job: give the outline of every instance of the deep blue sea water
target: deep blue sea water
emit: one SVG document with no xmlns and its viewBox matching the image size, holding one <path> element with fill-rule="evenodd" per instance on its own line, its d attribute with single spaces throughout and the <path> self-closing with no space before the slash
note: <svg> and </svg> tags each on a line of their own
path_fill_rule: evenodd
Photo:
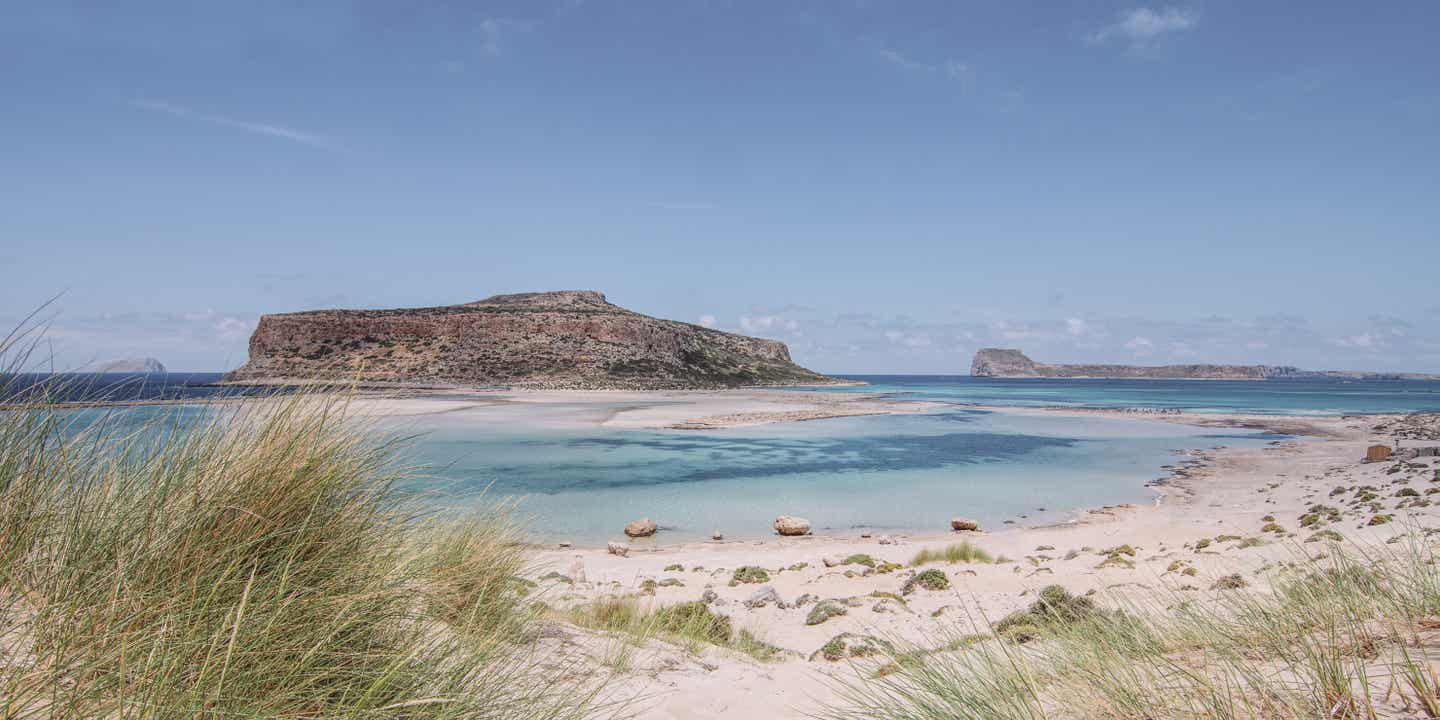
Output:
<svg viewBox="0 0 1440 720">
<path fill-rule="evenodd" d="M 213 386 L 223 377 L 223 373 L 65 373 L 51 374 L 27 373 L 0 377 L 0 402 L 19 400 L 44 392 L 53 400 L 67 402 L 122 402 L 146 400 L 197 400 L 245 392 L 242 388 Z"/>
<path fill-rule="evenodd" d="M 1061 379 L 1014 379 L 974 378 L 967 376 L 863 375 L 843 377 L 865 381 L 867 386 L 817 389 L 824 392 L 891 392 L 918 399 L 1003 406 L 1057 406 L 1103 408 L 1133 407 L 1172 408 L 1204 413 L 1306 414 L 1321 415 L 1440 411 L 1440 381 L 1304 379 L 1253 381 L 1189 380 Z"/>
</svg>

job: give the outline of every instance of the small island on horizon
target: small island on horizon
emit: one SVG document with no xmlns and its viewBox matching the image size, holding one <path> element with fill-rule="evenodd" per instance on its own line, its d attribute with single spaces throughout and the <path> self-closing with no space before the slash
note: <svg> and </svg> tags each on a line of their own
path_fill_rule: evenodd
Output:
<svg viewBox="0 0 1440 720">
<path fill-rule="evenodd" d="M 1305 370 L 1292 366 L 1206 364 L 1181 364 L 1150 366 L 1115 364 L 1053 364 L 1036 362 L 1018 349 L 984 348 L 976 352 L 972 362 L 970 374 L 974 377 L 999 378 L 1138 379 L 1188 379 L 1255 380 L 1317 378 L 1375 380 L 1440 380 L 1440 375 L 1417 373 L 1391 373 L 1360 371 L 1323 371 Z"/>
</svg>

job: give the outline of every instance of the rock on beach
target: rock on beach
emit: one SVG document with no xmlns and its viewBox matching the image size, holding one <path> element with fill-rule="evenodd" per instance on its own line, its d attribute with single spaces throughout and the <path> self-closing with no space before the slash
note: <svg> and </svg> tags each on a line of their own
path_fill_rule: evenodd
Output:
<svg viewBox="0 0 1440 720">
<path fill-rule="evenodd" d="M 774 520 L 773 527 L 779 535 L 786 536 L 801 536 L 810 534 L 811 530 L 811 523 L 806 519 L 798 517 L 786 515 L 781 515 Z"/>
</svg>

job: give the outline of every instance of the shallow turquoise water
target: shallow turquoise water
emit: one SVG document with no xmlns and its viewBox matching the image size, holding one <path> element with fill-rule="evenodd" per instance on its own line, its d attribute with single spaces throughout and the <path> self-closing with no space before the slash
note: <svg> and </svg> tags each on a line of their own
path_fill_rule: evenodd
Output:
<svg viewBox="0 0 1440 720">
<path fill-rule="evenodd" d="M 512 419 L 483 412 L 428 416 L 405 424 L 425 436 L 413 447 L 416 458 L 436 468 L 422 486 L 445 504 L 463 508 L 479 493 L 516 499 L 539 536 L 591 544 L 616 537 L 627 520 L 650 516 L 661 525 L 660 542 L 694 541 L 718 530 L 731 537 L 765 537 L 776 514 L 796 514 L 812 520 L 818 533 L 865 528 L 877 531 L 943 531 L 953 515 L 973 516 L 992 528 L 1011 518 L 1030 523 L 1062 519 L 1074 508 L 1154 499 L 1143 483 L 1164 474 L 1159 467 L 1176 459 L 1174 450 L 1222 445 L 1259 445 L 1280 436 L 1249 432 L 1207 432 L 1170 424 L 1128 420 L 1037 417 L 954 408 L 924 414 L 844 418 L 711 431 L 618 431 L 566 428 L 518 429 Z"/>
<path fill-rule="evenodd" d="M 413 460 L 430 466 L 429 475 L 412 485 L 442 508 L 465 508 L 480 494 L 515 500 L 532 523 L 534 537 L 592 544 L 616 537 L 626 521 L 648 515 L 664 528 L 659 543 L 701 539 L 718 530 L 731 537 L 766 537 L 774 515 L 785 513 L 810 518 L 819 532 L 866 528 L 878 531 L 943 531 L 952 515 L 973 516 L 992 528 L 1007 520 L 1035 523 L 1062 519 L 1077 508 L 1154 499 L 1143 484 L 1164 474 L 1160 466 L 1174 461 L 1176 449 L 1265 444 L 1278 436 L 1240 431 L 1216 432 L 1129 417 L 1069 418 L 980 411 L 966 404 L 1011 406 L 1170 407 L 1200 412 L 1323 414 L 1440 410 L 1440 383 L 1389 381 L 1348 382 L 1328 380 L 1245 382 L 1203 381 L 999 380 L 962 377 L 868 376 L 869 387 L 816 389 L 820 392 L 883 392 L 946 403 L 942 409 L 924 414 L 845 418 L 710 431 L 636 431 L 604 429 L 598 424 L 627 404 L 507 404 L 385 422 L 386 429 L 418 434 L 409 451 Z M 115 415 L 135 423 L 158 412 L 194 416 L 200 409 L 134 408 Z M 85 410 L 78 416 L 92 419 L 114 411 Z"/>
</svg>

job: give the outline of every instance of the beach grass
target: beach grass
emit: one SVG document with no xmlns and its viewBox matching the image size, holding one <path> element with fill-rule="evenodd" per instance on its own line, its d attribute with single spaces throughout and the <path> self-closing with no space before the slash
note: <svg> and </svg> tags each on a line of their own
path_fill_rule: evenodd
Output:
<svg viewBox="0 0 1440 720">
<path fill-rule="evenodd" d="M 78 415 L 34 395 L 0 414 L 0 717 L 192 717 L 579 718 L 591 714 L 598 692 L 557 660 L 536 651 L 540 618 L 519 575 L 530 559 L 502 507 L 444 523 L 430 517 L 397 488 L 412 472 L 397 461 L 397 445 L 354 423 L 336 395 L 299 395 L 225 406 L 192 421 L 173 414 L 135 426 L 122 411 Z"/>
<path fill-rule="evenodd" d="M 564 614 L 565 619 L 576 626 L 612 633 L 632 646 L 638 647 L 651 640 L 660 640 L 680 646 L 689 653 L 698 654 L 709 645 L 732 650 L 766 662 L 777 660 L 784 656 L 784 651 L 764 641 L 750 630 L 733 628 L 731 618 L 714 612 L 705 602 L 695 601 L 661 605 L 646 603 L 634 596 L 608 596 L 568 609 Z"/>
<path fill-rule="evenodd" d="M 1119 607 L 1099 611 L 1089 599 L 1048 587 L 1030 607 L 995 624 L 996 635 L 953 651 L 918 653 L 898 648 L 895 657 L 876 661 L 889 670 L 841 684 L 839 701 L 821 715 L 833 719 L 879 718 L 883 720 L 976 717 L 1005 719 L 1068 718 L 1341 718 L 1440 717 L 1440 686 L 1434 664 L 1440 659 L 1440 575 L 1432 549 L 1416 534 L 1397 545 L 1346 552 L 1333 542 L 1321 561 L 1300 555 L 1270 578 L 1269 588 L 1250 586 L 1193 596 L 1178 590 L 1161 594 L 1143 607 L 1116 601 Z"/>
<path fill-rule="evenodd" d="M 911 560 L 910 565 L 917 566 L 938 562 L 945 562 L 950 564 L 965 563 L 991 563 L 995 560 L 990 554 L 967 540 L 937 549 L 925 548 L 917 552 Z"/>
</svg>

